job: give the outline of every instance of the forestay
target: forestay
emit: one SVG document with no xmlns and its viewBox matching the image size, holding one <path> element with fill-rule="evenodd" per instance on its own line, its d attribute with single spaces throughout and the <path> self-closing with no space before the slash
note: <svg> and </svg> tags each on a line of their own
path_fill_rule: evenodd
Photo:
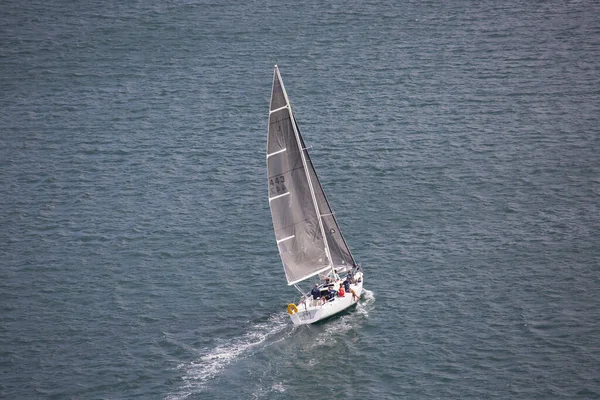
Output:
<svg viewBox="0 0 600 400">
<path fill-rule="evenodd" d="M 332 268 L 346 269 L 352 267 L 354 260 L 342 235 L 337 222 L 321 186 L 294 118 L 290 104 L 277 66 L 275 66 L 269 120 L 267 147 L 267 160 L 269 195 L 269 200 L 275 235 L 287 280 L 290 285 L 301 281 Z"/>
</svg>

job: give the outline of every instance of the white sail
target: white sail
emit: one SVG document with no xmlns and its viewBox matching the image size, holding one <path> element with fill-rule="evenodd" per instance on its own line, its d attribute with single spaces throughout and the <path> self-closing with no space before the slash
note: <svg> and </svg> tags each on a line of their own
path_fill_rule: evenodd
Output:
<svg viewBox="0 0 600 400">
<path fill-rule="evenodd" d="M 354 261 L 321 186 L 296 123 L 278 68 L 275 65 L 270 108 L 267 147 L 267 160 L 269 200 L 276 240 L 288 283 L 291 285 L 333 268 L 347 269 L 353 267 Z"/>
</svg>

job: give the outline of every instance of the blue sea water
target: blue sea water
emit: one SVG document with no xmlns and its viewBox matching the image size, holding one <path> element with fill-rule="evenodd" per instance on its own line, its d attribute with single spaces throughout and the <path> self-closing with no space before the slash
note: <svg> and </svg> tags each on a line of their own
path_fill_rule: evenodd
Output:
<svg viewBox="0 0 600 400">
<path fill-rule="evenodd" d="M 600 3 L 593 1 L 444 1 L 220 2 L 216 1 L 52 2 L 7 0 L 0 14 L 0 393 L 2 399 L 286 399 L 327 398 L 370 399 L 503 399 L 600 398 Z M 267 198 L 265 152 L 268 106 L 274 64 L 278 64 L 314 163 L 352 251 L 364 267 L 366 293 L 356 309 L 316 326 L 293 327 L 284 308 L 297 294 L 286 283 L 273 236 Z"/>
</svg>

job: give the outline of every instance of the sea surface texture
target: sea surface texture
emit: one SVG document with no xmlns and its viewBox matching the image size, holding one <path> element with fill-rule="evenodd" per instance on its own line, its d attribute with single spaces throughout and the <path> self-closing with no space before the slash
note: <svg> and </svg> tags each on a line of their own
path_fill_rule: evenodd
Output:
<svg viewBox="0 0 600 400">
<path fill-rule="evenodd" d="M 600 1 L 389 1 L 359 0 L 257 1 L 178 0 L 56 2 L 7 0 L 0 14 L 0 398 L 18 399 L 600 399 Z M 364 268 L 366 292 L 356 308 L 315 326 L 293 327 L 285 309 L 298 293 L 287 285 L 275 243 L 268 203 L 265 152 L 268 111 L 274 63 L 278 65 L 315 166 L 351 250 Z"/>
</svg>

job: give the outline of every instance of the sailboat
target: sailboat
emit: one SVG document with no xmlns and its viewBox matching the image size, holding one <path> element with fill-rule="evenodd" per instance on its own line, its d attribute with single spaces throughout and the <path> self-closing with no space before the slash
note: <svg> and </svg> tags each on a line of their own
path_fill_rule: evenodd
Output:
<svg viewBox="0 0 600 400">
<path fill-rule="evenodd" d="M 288 285 L 294 285 L 301 295 L 298 303 L 290 303 L 287 308 L 293 323 L 297 325 L 313 323 L 332 316 L 356 304 L 363 290 L 363 270 L 355 261 L 345 240 L 316 173 L 292 110 L 278 67 L 275 64 L 269 115 L 267 147 L 268 196 L 276 242 Z M 311 291 L 305 291 L 298 284 L 309 282 L 314 284 Z"/>
</svg>

